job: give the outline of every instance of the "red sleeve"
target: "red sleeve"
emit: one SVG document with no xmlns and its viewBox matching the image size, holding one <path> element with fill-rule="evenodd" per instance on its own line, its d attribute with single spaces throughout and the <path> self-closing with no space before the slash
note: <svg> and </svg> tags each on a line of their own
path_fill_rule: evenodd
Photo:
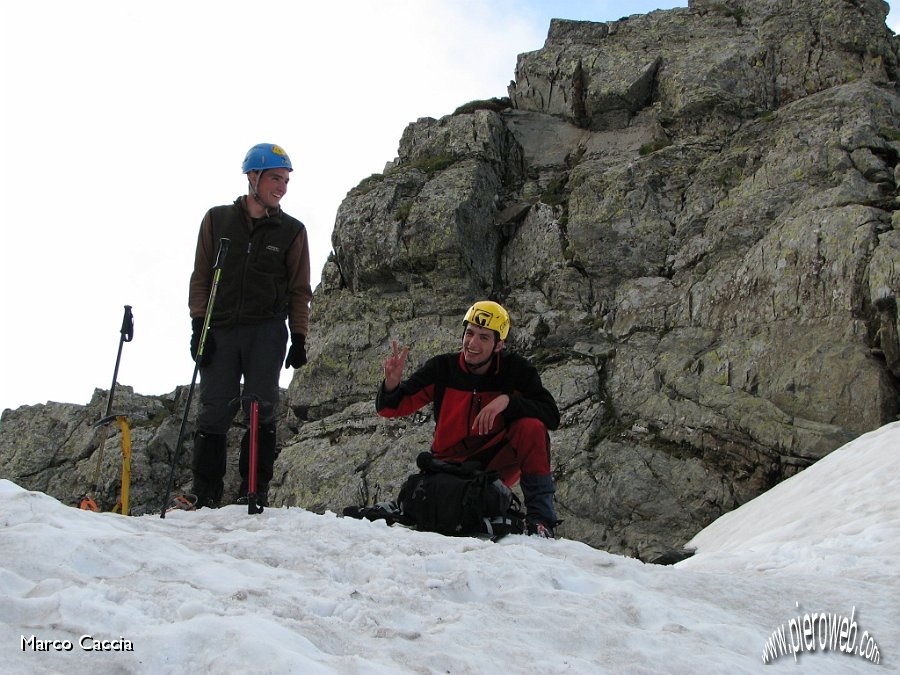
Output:
<svg viewBox="0 0 900 675">
<path fill-rule="evenodd" d="M 386 392 L 383 382 L 376 398 L 376 409 L 378 414 L 383 417 L 400 417 L 409 415 L 433 401 L 434 385 L 428 385 L 411 393 L 404 393 L 402 385 L 392 392 Z"/>
</svg>

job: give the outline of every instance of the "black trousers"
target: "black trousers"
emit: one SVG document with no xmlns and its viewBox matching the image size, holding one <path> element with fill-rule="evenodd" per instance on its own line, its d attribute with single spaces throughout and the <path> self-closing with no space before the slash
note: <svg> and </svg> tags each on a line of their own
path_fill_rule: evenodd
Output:
<svg viewBox="0 0 900 675">
<path fill-rule="evenodd" d="M 273 425 L 278 407 L 280 373 L 285 359 L 288 333 L 285 321 L 278 319 L 255 324 L 211 328 L 215 346 L 209 363 L 200 368 L 198 430 L 207 434 L 226 434 L 239 407 L 234 401 L 239 397 L 256 396 L 259 400 L 260 427 Z M 250 401 L 245 400 L 242 406 L 249 422 Z M 243 391 L 240 385 L 243 378 Z"/>
</svg>

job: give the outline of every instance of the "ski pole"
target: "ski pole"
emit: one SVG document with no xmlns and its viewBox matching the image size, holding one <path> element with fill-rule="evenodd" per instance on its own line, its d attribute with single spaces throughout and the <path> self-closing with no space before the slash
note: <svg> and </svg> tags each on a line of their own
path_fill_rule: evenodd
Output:
<svg viewBox="0 0 900 675">
<path fill-rule="evenodd" d="M 125 304 L 122 325 L 120 329 L 120 338 L 111 386 L 108 395 L 105 416 L 94 426 L 102 426 L 101 437 L 97 455 L 97 461 L 94 474 L 93 491 L 83 498 L 80 505 L 81 510 L 99 511 L 95 498 L 99 484 L 99 479 L 106 440 L 108 436 L 108 426 L 111 419 L 113 403 L 117 382 L 117 377 L 124 343 L 132 341 L 134 333 L 134 321 L 132 313 L 132 306 Z"/>
<path fill-rule="evenodd" d="M 161 506 L 160 518 L 164 519 L 174 482 L 177 460 L 181 450 L 185 434 L 186 426 L 198 374 L 204 351 L 205 344 L 223 266 L 230 242 L 228 238 L 221 238 L 213 269 L 213 279 L 195 360 L 195 364 L 176 446 L 172 456 L 169 475 L 166 485 L 166 490 Z"/>
</svg>

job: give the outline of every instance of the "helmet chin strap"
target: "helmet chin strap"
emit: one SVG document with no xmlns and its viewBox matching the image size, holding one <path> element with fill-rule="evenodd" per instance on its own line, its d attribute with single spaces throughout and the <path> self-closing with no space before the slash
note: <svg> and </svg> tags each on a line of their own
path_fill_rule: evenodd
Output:
<svg viewBox="0 0 900 675">
<path fill-rule="evenodd" d="M 494 356 L 494 352 L 492 352 L 490 356 L 485 360 L 479 363 L 472 363 L 467 360 L 465 362 L 470 371 L 476 370 L 488 364 L 492 361 Z"/>
<path fill-rule="evenodd" d="M 257 186 L 261 178 L 262 171 L 256 171 L 257 181 L 256 180 L 257 185 L 254 185 L 253 182 L 248 180 L 250 187 L 250 196 L 264 209 L 266 217 L 270 216 L 269 207 L 262 199 L 259 194 Z"/>
</svg>

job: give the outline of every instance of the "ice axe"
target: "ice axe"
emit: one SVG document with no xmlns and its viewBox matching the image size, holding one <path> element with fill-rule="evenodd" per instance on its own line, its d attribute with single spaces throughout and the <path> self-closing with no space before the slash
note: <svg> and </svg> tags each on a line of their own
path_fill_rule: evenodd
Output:
<svg viewBox="0 0 900 675">
<path fill-rule="evenodd" d="M 252 515 L 262 513 L 264 509 L 263 505 L 258 504 L 257 487 L 258 443 L 259 397 L 255 395 L 249 395 L 236 398 L 230 403 L 234 405 L 246 400 L 250 401 L 249 457 L 247 500 L 248 504 L 248 514 Z"/>
<path fill-rule="evenodd" d="M 82 499 L 80 505 L 80 509 L 100 512 L 95 500 L 99 484 L 99 479 L 106 440 L 108 437 L 109 423 L 119 417 L 112 414 L 113 403 L 117 384 L 117 379 L 124 343 L 132 341 L 134 334 L 134 322 L 131 305 L 125 305 L 122 323 L 120 330 L 120 338 L 111 386 L 108 394 L 105 414 L 103 418 L 94 425 L 102 427 L 100 443 L 98 448 L 96 465 L 93 480 L 93 490 Z"/>
</svg>

